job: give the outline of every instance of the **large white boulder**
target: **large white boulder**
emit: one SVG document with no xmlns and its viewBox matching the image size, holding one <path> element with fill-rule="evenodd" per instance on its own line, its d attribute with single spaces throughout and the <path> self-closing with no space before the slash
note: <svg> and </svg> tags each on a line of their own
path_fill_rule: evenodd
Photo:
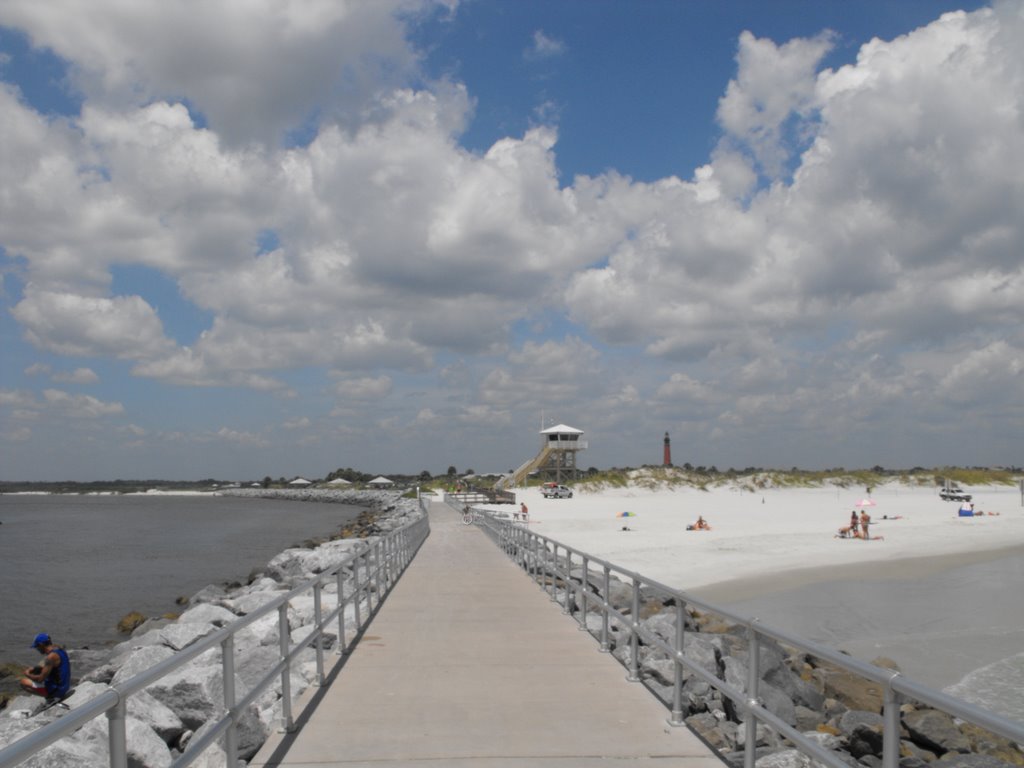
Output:
<svg viewBox="0 0 1024 768">
<path fill-rule="evenodd" d="M 111 686 L 124 682 L 138 674 L 173 656 L 176 652 L 169 647 L 162 645 L 148 645 L 134 649 L 119 661 L 119 668 L 111 680 Z"/>
<path fill-rule="evenodd" d="M 179 618 L 179 622 L 190 622 L 209 623 L 221 628 L 238 619 L 238 615 L 222 606 L 209 603 L 200 603 L 186 610 Z"/>
</svg>

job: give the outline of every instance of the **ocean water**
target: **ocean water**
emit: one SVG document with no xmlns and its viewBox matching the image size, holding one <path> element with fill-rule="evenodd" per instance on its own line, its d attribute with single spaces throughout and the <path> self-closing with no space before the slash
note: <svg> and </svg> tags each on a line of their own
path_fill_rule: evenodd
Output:
<svg viewBox="0 0 1024 768">
<path fill-rule="evenodd" d="M 729 603 L 729 608 L 833 648 L 844 650 L 866 662 L 882 656 L 892 659 L 909 678 L 1015 720 L 1024 721 L 1024 571 L 1024 559 L 1018 554 L 940 570 L 926 569 L 897 578 L 874 579 L 867 571 L 861 578 L 823 581 Z"/>
<path fill-rule="evenodd" d="M 339 504 L 207 496 L 136 495 L 126 496 L 0 495 L 0 592 L 3 602 L 3 619 L 0 623 L 0 661 L 32 662 L 31 640 L 38 631 L 48 631 L 57 643 L 70 648 L 98 648 L 125 639 L 116 632 L 116 623 L 133 609 L 151 617 L 182 610 L 174 601 L 180 596 L 190 596 L 206 585 L 234 581 L 245 582 L 252 570 L 267 563 L 277 553 L 308 538 L 336 533 L 342 524 L 356 517 L 363 509 Z"/>
<path fill-rule="evenodd" d="M 944 689 L 950 694 L 984 708 L 992 708 L 994 701 L 999 712 L 1009 718 L 1024 723 L 1024 662 L 1024 652 L 1014 656 L 1004 659 L 971 672 L 959 682 Z"/>
</svg>

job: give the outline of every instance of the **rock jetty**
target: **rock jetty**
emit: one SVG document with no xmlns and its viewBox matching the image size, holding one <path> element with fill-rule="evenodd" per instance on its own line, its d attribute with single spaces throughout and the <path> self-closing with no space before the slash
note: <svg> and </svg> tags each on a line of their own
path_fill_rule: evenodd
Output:
<svg viewBox="0 0 1024 768">
<path fill-rule="evenodd" d="M 94 651 L 68 649 L 73 665 L 75 692 L 66 702 L 72 710 L 118 684 L 164 660 L 334 566 L 349 552 L 422 516 L 417 502 L 394 491 L 341 491 L 240 489 L 232 494 L 333 502 L 366 507 L 366 511 L 334 540 L 311 541 L 282 552 L 252 574 L 245 586 L 209 585 L 183 602 L 184 612 L 176 619 L 147 619 L 133 630 L 129 639 L 108 650 Z M 135 768 L 165 768 L 221 714 L 223 698 L 220 652 L 216 647 L 127 700 L 128 763 Z M 99 717 L 29 759 L 24 766 L 54 768 L 96 767 L 109 764 L 106 720 Z M 236 688 L 240 696 L 279 661 L 276 612 L 244 628 L 235 636 Z M 246 760 L 253 757 L 283 716 L 279 684 L 268 689 L 244 714 L 238 729 L 239 757 Z M 29 714 L 40 702 L 37 697 L 17 696 L 0 715 L 0 749 L 61 716 L 59 707 L 29 718 Z M 313 595 L 291 600 L 287 616 L 293 644 L 309 636 L 314 624 Z M 298 697 L 316 678 L 315 649 L 306 648 L 291 672 L 291 696 Z M 225 765 L 225 754 L 219 746 L 210 747 L 192 764 L 201 768 Z M 323 588 L 325 612 L 335 608 L 336 580 L 330 580 Z M 354 608 L 349 606 L 345 623 L 355 636 Z M 323 648 L 332 649 L 339 638 L 325 632 Z"/>
</svg>

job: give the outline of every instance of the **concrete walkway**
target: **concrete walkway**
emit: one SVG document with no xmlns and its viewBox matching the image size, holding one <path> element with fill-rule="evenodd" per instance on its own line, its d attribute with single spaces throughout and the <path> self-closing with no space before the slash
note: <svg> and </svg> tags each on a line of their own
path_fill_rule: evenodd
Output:
<svg viewBox="0 0 1024 768">
<path fill-rule="evenodd" d="M 626 681 L 626 671 L 611 655 L 598 653 L 598 644 L 475 526 L 464 526 L 451 508 L 435 502 L 430 510 L 431 534 L 349 657 L 327 687 L 309 690 L 297 703 L 299 729 L 295 734 L 273 736 L 249 765 L 254 766 L 378 768 L 441 766 L 493 768 L 580 768 L 584 766 L 721 768 L 723 764 L 689 730 L 668 725 L 668 711 L 639 684 Z"/>
</svg>

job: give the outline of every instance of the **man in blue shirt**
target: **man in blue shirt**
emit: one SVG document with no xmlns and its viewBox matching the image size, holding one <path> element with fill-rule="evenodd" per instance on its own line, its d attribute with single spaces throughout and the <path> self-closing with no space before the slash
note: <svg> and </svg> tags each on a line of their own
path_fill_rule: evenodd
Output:
<svg viewBox="0 0 1024 768">
<path fill-rule="evenodd" d="M 48 634 L 40 633 L 35 638 L 32 645 L 43 657 L 42 663 L 24 671 L 25 676 L 19 682 L 23 690 L 31 694 L 43 696 L 48 700 L 58 701 L 68 695 L 71 685 L 71 667 L 67 652 L 54 644 Z"/>
</svg>

